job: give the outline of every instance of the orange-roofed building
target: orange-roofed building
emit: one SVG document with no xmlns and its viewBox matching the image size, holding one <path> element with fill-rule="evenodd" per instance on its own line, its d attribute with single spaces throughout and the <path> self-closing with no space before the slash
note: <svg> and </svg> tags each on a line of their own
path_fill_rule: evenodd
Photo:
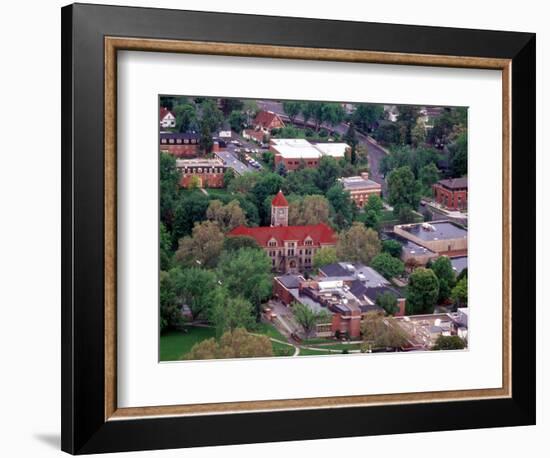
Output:
<svg viewBox="0 0 550 458">
<path fill-rule="evenodd" d="M 273 129 L 278 128 L 284 127 L 284 123 L 279 115 L 271 111 L 259 111 L 254 120 L 253 119 L 253 124 L 256 129 L 260 129 L 269 132 Z"/>
<path fill-rule="evenodd" d="M 271 226 L 261 227 L 253 227 L 239 226 L 231 231 L 227 236 L 246 236 L 254 238 L 259 246 L 263 248 L 271 259 L 273 271 L 289 273 L 295 273 L 311 269 L 313 264 L 313 258 L 316 251 L 323 247 L 336 245 L 336 234 L 328 225 L 321 223 L 314 225 L 288 226 L 288 202 L 280 190 L 272 202 Z"/>
</svg>

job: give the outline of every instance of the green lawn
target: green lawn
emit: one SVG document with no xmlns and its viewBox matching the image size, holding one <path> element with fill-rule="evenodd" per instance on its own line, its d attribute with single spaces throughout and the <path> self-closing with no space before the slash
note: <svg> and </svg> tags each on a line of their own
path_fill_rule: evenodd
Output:
<svg viewBox="0 0 550 458">
<path fill-rule="evenodd" d="M 221 188 L 208 188 L 204 189 L 206 190 L 210 198 L 219 198 L 221 199 L 226 197 L 231 196 L 231 194 L 227 189 Z"/>
<path fill-rule="evenodd" d="M 273 324 L 261 322 L 256 325 L 256 329 L 252 331 L 256 333 L 265 335 L 269 337 L 284 341 L 286 342 L 288 339 L 282 334 L 279 331 Z"/>
<path fill-rule="evenodd" d="M 186 327 L 187 332 L 181 331 L 172 331 L 164 333 L 160 338 L 160 361 L 172 361 L 179 360 L 183 354 L 187 353 L 196 343 L 215 336 L 215 328 L 191 327 Z"/>
<path fill-rule="evenodd" d="M 324 355 L 336 355 L 339 353 L 335 353 L 326 351 L 318 351 L 302 348 L 300 348 L 300 351 L 299 356 L 310 356 L 317 355 L 315 356 Z"/>
<path fill-rule="evenodd" d="M 357 343 L 347 344 L 342 343 L 338 343 L 338 344 L 329 345 L 315 346 L 315 348 L 329 349 L 334 350 L 342 350 L 346 349 L 350 351 L 353 350 L 360 350 L 361 344 Z"/>
<path fill-rule="evenodd" d="M 306 345 L 325 344 L 331 344 L 335 343 L 335 339 L 321 338 L 313 338 L 309 339 L 306 339 L 301 342 L 302 345 Z"/>
</svg>

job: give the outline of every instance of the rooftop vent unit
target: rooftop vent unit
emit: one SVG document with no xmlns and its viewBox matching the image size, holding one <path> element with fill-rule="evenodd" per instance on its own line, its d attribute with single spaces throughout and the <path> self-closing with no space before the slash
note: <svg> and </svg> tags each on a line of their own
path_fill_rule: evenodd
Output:
<svg viewBox="0 0 550 458">
<path fill-rule="evenodd" d="M 345 267 L 348 271 L 354 271 L 355 269 L 353 265 L 351 264 L 346 264 Z"/>
</svg>

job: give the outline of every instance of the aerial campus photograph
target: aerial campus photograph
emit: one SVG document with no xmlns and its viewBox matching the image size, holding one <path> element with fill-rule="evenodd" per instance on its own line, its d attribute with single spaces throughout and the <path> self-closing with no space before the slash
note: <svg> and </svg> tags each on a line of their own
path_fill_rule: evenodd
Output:
<svg viewBox="0 0 550 458">
<path fill-rule="evenodd" d="M 316 101 L 247 99 L 175 95 L 160 95 L 159 102 L 160 229 L 159 234 L 159 361 L 180 361 L 237 358 L 298 357 L 451 350 L 464 351 L 468 346 L 468 165 L 468 108 Z"/>
</svg>

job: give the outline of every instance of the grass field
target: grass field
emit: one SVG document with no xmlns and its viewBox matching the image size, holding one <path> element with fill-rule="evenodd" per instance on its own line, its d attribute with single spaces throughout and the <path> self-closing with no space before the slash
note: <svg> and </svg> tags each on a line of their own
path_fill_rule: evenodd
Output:
<svg viewBox="0 0 550 458">
<path fill-rule="evenodd" d="M 312 350 L 304 348 L 300 348 L 300 351 L 299 356 L 309 356 L 332 355 L 336 355 L 339 353 L 335 353 L 326 351 L 320 351 Z"/>
<path fill-rule="evenodd" d="M 181 359 L 181 356 L 189 351 L 196 343 L 215 336 L 215 328 L 191 327 L 186 327 L 187 332 L 181 331 L 170 331 L 160 336 L 160 361 L 173 361 Z"/>
</svg>

